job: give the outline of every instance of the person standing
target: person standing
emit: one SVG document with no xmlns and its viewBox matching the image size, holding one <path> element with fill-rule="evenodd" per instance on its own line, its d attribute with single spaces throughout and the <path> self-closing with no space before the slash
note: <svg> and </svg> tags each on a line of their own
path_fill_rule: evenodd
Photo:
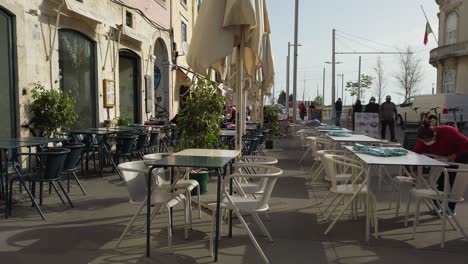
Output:
<svg viewBox="0 0 468 264">
<path fill-rule="evenodd" d="M 379 113 L 379 106 L 376 102 L 376 101 L 375 97 L 371 97 L 369 102 L 370 103 L 366 105 L 365 110 L 366 113 Z"/>
<path fill-rule="evenodd" d="M 392 142 L 397 142 L 395 135 L 395 123 L 398 116 L 397 114 L 397 110 L 396 105 L 392 102 L 391 101 L 391 96 L 387 94 L 386 98 L 386 102 L 382 103 L 379 110 L 380 114 L 381 124 L 381 138 L 385 140 L 387 125 L 389 128 Z"/>
<path fill-rule="evenodd" d="M 300 113 L 300 117 L 303 122 L 304 118 L 306 111 L 306 107 L 304 103 L 302 102 L 301 102 L 298 108 L 299 108 Z"/>
<path fill-rule="evenodd" d="M 341 122 L 342 105 L 342 103 L 341 98 L 337 98 L 339 99 L 335 102 L 335 124 L 336 126 L 340 126 Z"/>
<path fill-rule="evenodd" d="M 355 113 L 363 112 L 362 111 L 362 105 L 360 100 L 358 98 L 353 106 L 352 121 L 353 130 L 355 130 Z"/>
</svg>

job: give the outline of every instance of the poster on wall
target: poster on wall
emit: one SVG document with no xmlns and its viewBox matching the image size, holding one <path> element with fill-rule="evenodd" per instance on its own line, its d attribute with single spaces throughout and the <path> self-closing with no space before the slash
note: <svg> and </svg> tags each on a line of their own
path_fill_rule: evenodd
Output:
<svg viewBox="0 0 468 264">
<path fill-rule="evenodd" d="M 115 106 L 115 81 L 113 80 L 104 79 L 103 81 L 104 97 L 104 107 L 107 108 L 114 108 Z"/>
<path fill-rule="evenodd" d="M 371 137 L 375 138 L 379 138 L 379 114 L 377 113 L 355 113 L 355 131 L 358 132 L 365 132 Z"/>
</svg>

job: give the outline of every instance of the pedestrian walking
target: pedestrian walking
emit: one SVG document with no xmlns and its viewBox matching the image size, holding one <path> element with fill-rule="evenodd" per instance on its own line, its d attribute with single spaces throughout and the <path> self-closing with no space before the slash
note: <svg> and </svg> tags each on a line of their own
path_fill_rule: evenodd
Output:
<svg viewBox="0 0 468 264">
<path fill-rule="evenodd" d="M 395 135 L 395 125 L 397 117 L 398 117 L 396 105 L 392 102 L 391 101 L 391 96 L 387 94 L 386 98 L 386 102 L 382 103 L 379 110 L 381 122 L 381 138 L 384 139 L 386 138 L 386 133 L 387 125 L 389 128 L 392 142 L 396 142 L 397 141 Z"/>
<path fill-rule="evenodd" d="M 336 126 L 340 126 L 341 122 L 342 105 L 342 103 L 341 98 L 337 98 L 339 99 L 335 102 L 335 124 Z"/>
</svg>

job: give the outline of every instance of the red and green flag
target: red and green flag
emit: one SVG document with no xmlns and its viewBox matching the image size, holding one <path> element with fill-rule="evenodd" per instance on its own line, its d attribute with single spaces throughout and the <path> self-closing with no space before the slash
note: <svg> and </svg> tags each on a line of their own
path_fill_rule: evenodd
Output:
<svg viewBox="0 0 468 264">
<path fill-rule="evenodd" d="M 424 38 L 424 45 L 427 45 L 429 39 L 429 35 L 434 32 L 432 30 L 432 29 L 428 21 L 426 24 L 426 26 Z"/>
</svg>

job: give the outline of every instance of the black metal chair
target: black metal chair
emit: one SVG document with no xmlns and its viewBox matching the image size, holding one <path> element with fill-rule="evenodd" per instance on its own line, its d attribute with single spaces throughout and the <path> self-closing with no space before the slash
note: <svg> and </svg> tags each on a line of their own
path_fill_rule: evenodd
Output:
<svg viewBox="0 0 468 264">
<path fill-rule="evenodd" d="M 12 201 L 12 189 L 15 181 L 19 181 L 27 192 L 34 206 L 40 215 L 42 219 L 45 219 L 44 215 L 39 206 L 35 200 L 35 189 L 36 183 L 40 183 L 40 204 L 42 204 L 43 194 L 43 189 L 42 187 L 44 182 L 49 182 L 64 205 L 65 202 L 59 192 L 55 183 L 57 183 L 67 200 L 70 206 L 74 207 L 61 182 L 61 173 L 63 170 L 65 161 L 68 155 L 71 151 L 65 148 L 49 148 L 37 153 L 22 153 L 17 156 L 32 156 L 37 158 L 31 160 L 36 162 L 35 166 L 30 166 L 33 164 L 29 164 L 30 168 L 26 173 L 21 173 L 21 165 L 17 162 L 14 167 L 16 172 L 16 176 L 10 179 L 10 187 L 8 200 L 7 202 L 8 214 L 11 215 Z M 31 182 L 32 188 L 30 191 L 25 183 L 27 181 Z"/>
<path fill-rule="evenodd" d="M 68 144 L 63 147 L 70 150 L 70 151 L 64 163 L 64 167 L 62 172 L 67 174 L 67 191 L 69 194 L 70 190 L 70 175 L 73 176 L 73 177 L 79 186 L 83 194 L 86 195 L 86 192 L 76 174 L 77 167 L 79 163 L 82 156 L 82 152 L 85 147 L 85 145 L 80 143 L 71 143 L 73 144 Z"/>
<path fill-rule="evenodd" d="M 149 140 L 145 147 L 146 153 L 154 153 L 158 152 L 159 148 L 159 144 L 158 146 L 159 141 L 159 137 L 160 133 L 157 131 L 153 131 L 149 133 Z"/>
<path fill-rule="evenodd" d="M 136 154 L 142 161 L 144 154 L 146 144 L 147 146 L 148 139 L 148 135 L 147 133 L 143 131 L 144 132 L 140 132 L 137 137 L 135 146 L 133 150 L 132 149 L 132 154 Z"/>
<path fill-rule="evenodd" d="M 115 164 L 119 165 L 120 161 L 120 158 L 127 158 L 129 162 L 130 160 L 131 162 L 132 153 L 137 136 L 135 135 L 119 135 L 112 137 L 116 144 L 116 148 L 115 150 L 110 152 L 114 160 Z"/>
<path fill-rule="evenodd" d="M 245 156 L 254 156 L 257 152 L 259 140 L 259 138 L 255 137 L 243 137 L 242 140 L 243 147 L 242 150 L 242 155 Z"/>
</svg>

